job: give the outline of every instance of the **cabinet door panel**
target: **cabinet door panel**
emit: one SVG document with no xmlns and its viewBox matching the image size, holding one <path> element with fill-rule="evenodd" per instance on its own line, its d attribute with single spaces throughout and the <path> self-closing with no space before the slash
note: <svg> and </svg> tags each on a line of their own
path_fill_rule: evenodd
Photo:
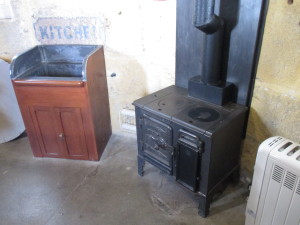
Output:
<svg viewBox="0 0 300 225">
<path fill-rule="evenodd" d="M 58 118 L 60 122 L 60 127 L 62 135 L 65 140 L 65 145 L 66 151 L 67 151 L 70 158 L 79 159 L 88 159 L 88 153 L 86 145 L 85 136 L 83 125 L 82 114 L 80 108 L 75 108 L 67 107 L 65 108 L 56 108 L 54 109 Z"/>
<path fill-rule="evenodd" d="M 40 146 L 42 150 L 42 154 L 45 156 L 52 157 L 60 157 L 65 155 L 61 148 L 58 138 L 58 132 L 55 121 L 54 113 L 52 108 L 50 107 L 35 106 L 31 106 L 30 109 L 31 114 L 34 125 L 39 141 Z"/>
</svg>

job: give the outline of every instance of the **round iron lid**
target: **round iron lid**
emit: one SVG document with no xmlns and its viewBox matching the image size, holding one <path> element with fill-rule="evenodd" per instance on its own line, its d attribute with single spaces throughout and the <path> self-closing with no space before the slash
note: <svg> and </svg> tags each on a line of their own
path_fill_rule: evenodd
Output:
<svg viewBox="0 0 300 225">
<path fill-rule="evenodd" d="M 194 108 L 190 110 L 189 109 L 188 115 L 193 119 L 202 122 L 211 122 L 219 119 L 220 117 L 220 113 L 214 109 L 201 107 L 196 107 L 198 108 Z"/>
</svg>

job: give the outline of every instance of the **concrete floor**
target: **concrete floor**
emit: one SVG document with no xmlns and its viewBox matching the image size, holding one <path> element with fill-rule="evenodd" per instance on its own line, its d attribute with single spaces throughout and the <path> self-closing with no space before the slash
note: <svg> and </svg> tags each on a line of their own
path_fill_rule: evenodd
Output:
<svg viewBox="0 0 300 225">
<path fill-rule="evenodd" d="M 115 134 L 111 137 L 103 156 L 99 162 L 43 158 L 33 158 L 27 137 L 0 145 L 0 225 L 94 225 L 98 224 L 109 225 L 151 225 L 169 224 L 188 225 L 198 224 L 205 225 L 244 225 L 244 213 L 246 204 L 247 190 L 244 185 L 228 186 L 225 192 L 216 199 L 211 206 L 210 216 L 205 219 L 197 215 L 197 197 L 178 184 L 173 177 L 167 175 L 150 165 L 146 163 L 144 178 L 137 175 L 136 154 L 137 149 L 135 137 L 131 135 Z"/>
</svg>

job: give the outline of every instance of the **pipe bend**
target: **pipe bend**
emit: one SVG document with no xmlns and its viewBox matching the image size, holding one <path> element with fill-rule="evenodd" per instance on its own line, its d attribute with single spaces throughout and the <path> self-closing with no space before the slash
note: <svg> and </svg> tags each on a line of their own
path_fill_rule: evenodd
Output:
<svg viewBox="0 0 300 225">
<path fill-rule="evenodd" d="M 219 29 L 223 27 L 224 23 L 222 19 L 216 15 L 213 15 L 211 19 L 211 20 L 206 23 L 198 24 L 194 23 L 195 27 L 204 32 L 208 34 L 210 34 L 214 33 L 219 30 Z"/>
<path fill-rule="evenodd" d="M 194 22 L 194 26 L 200 30 L 208 34 L 211 34 L 217 31 L 218 31 L 219 28 L 223 26 L 223 21 L 221 18 L 214 14 L 215 0 L 195 0 L 195 7 Z"/>
</svg>

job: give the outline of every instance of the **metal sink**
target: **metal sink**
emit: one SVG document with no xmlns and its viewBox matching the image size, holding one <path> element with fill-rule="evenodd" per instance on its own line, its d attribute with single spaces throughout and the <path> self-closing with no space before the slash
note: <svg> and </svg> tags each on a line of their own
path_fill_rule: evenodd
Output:
<svg viewBox="0 0 300 225">
<path fill-rule="evenodd" d="M 95 45 L 41 45 L 33 48 L 13 58 L 10 71 L 12 81 L 13 80 L 79 80 L 86 81 L 86 64 L 89 57 L 91 55 L 97 50 L 99 46 Z"/>
</svg>

